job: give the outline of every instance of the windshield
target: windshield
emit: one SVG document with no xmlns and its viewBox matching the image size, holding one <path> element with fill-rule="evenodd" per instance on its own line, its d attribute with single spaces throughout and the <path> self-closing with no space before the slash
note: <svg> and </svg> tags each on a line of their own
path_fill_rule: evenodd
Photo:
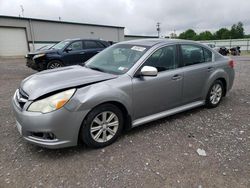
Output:
<svg viewBox="0 0 250 188">
<path fill-rule="evenodd" d="M 51 49 L 62 49 L 71 42 L 69 41 L 62 41 L 58 43 L 51 47 Z"/>
<path fill-rule="evenodd" d="M 118 44 L 113 46 L 106 49 L 99 54 L 95 56 L 87 62 L 85 66 L 89 68 L 97 70 L 114 74 L 123 74 L 127 72 L 139 59 L 148 49 L 148 47 L 129 44 Z"/>
</svg>

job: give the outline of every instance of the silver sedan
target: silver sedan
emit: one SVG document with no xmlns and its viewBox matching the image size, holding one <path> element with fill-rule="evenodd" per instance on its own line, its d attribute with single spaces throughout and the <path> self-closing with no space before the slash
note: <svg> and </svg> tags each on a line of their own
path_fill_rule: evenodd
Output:
<svg viewBox="0 0 250 188">
<path fill-rule="evenodd" d="M 232 87 L 234 78 L 234 62 L 218 53 L 207 46 L 190 41 L 180 40 L 157 40 L 140 40 L 118 43 L 104 50 L 81 66 L 74 66 L 45 71 L 30 76 L 21 82 L 20 87 L 16 90 L 12 102 L 18 130 L 25 140 L 44 147 L 53 148 L 59 148 L 77 145 L 79 141 L 83 141 L 88 146 L 97 148 L 106 146 L 114 142 L 124 129 L 128 129 L 180 112 L 204 105 L 210 108 L 216 107 L 221 100 Z"/>
</svg>

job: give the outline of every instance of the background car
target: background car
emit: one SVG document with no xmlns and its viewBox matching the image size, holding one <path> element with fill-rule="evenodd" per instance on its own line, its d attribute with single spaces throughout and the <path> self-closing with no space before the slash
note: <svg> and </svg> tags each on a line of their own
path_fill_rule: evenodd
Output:
<svg viewBox="0 0 250 188">
<path fill-rule="evenodd" d="M 27 62 L 26 65 L 32 69 L 40 71 L 48 69 L 52 69 L 60 67 L 79 64 L 83 63 L 110 45 L 110 43 L 106 41 L 101 40 L 79 39 L 70 39 L 59 42 L 48 49 L 43 49 L 38 51 L 32 52 L 27 54 L 26 57 Z"/>
<path fill-rule="evenodd" d="M 237 47 L 230 48 L 230 51 L 231 55 L 236 56 L 240 56 L 241 52 L 241 51 L 239 46 L 235 46 Z"/>
<path fill-rule="evenodd" d="M 53 46 L 56 44 L 51 44 L 49 45 L 45 45 L 35 50 L 37 53 L 37 51 L 48 50 Z"/>
<path fill-rule="evenodd" d="M 211 43 L 203 43 L 213 49 L 217 46 L 216 45 Z"/>
<path fill-rule="evenodd" d="M 50 70 L 35 74 L 23 80 L 19 88 L 15 93 L 12 102 L 19 132 L 27 140 L 32 143 L 51 148 L 57 148 L 77 145 L 78 141 L 81 140 L 90 147 L 104 147 L 114 142 L 124 129 L 128 129 L 180 112 L 204 105 L 211 109 L 218 106 L 221 100 L 232 87 L 234 79 L 234 62 L 228 58 L 221 55 L 207 46 L 195 42 L 180 40 L 156 40 L 140 40 L 118 43 L 110 47 L 93 57 L 83 66 L 73 66 L 56 70 Z"/>
<path fill-rule="evenodd" d="M 224 47 L 220 47 L 218 52 L 222 55 L 225 56 L 227 56 L 229 53 L 229 51 L 226 47 L 222 46 Z"/>
</svg>

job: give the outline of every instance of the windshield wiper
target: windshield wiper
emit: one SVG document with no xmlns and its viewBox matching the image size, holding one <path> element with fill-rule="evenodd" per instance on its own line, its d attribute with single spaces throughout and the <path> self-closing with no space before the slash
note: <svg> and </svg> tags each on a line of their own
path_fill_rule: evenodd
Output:
<svg viewBox="0 0 250 188">
<path fill-rule="evenodd" d="M 104 70 L 97 67 L 94 67 L 84 66 L 93 70 L 96 70 L 102 72 L 106 72 Z"/>
</svg>

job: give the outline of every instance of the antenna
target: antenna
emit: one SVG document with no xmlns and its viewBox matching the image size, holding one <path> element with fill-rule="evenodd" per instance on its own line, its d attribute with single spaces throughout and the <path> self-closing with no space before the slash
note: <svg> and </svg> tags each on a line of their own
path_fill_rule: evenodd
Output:
<svg viewBox="0 0 250 188">
<path fill-rule="evenodd" d="M 23 5 L 20 5 L 21 10 L 22 14 L 21 14 L 23 18 L 24 16 L 24 10 Z"/>
</svg>

